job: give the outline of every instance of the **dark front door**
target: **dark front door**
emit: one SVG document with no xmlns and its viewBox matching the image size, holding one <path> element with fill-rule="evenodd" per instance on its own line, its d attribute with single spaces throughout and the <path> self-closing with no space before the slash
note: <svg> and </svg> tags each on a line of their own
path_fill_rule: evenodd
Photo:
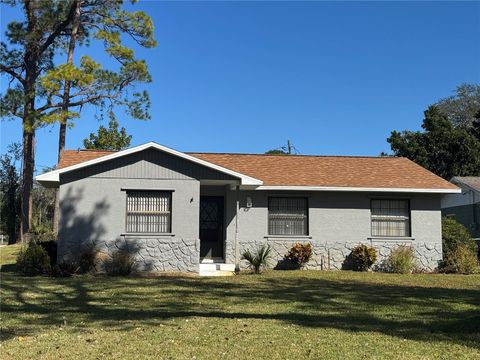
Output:
<svg viewBox="0 0 480 360">
<path fill-rule="evenodd" d="M 201 196 L 200 201 L 200 254 L 201 258 L 206 258 L 210 259 L 217 258 L 223 258 L 223 236 L 224 230 L 223 226 L 224 222 L 224 198 L 220 196 Z"/>
</svg>

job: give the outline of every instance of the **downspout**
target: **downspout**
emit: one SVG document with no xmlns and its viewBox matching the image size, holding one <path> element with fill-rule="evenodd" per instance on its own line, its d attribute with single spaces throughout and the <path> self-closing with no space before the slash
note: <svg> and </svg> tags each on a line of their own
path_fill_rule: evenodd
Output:
<svg viewBox="0 0 480 360">
<path fill-rule="evenodd" d="M 236 187 L 236 203 L 235 224 L 235 247 L 234 245 L 235 251 L 235 273 L 238 274 L 240 270 L 239 257 L 238 238 L 238 234 L 239 230 L 238 229 L 239 225 L 239 221 L 238 217 L 239 213 L 239 190 L 240 188 L 238 184 Z"/>
<path fill-rule="evenodd" d="M 475 191 L 471 190 L 472 192 L 472 209 L 473 215 L 472 213 L 472 218 L 474 225 L 475 228 L 473 230 L 476 234 L 476 232 L 479 228 L 479 226 L 477 216 L 475 198 Z"/>
</svg>

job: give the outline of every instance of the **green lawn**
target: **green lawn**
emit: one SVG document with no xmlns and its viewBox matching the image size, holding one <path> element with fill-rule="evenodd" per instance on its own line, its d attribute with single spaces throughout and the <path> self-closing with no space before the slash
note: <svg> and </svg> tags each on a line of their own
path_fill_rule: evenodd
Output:
<svg viewBox="0 0 480 360">
<path fill-rule="evenodd" d="M 67 359 L 131 358 L 188 359 L 377 359 L 480 359 L 480 276 L 428 275 L 397 275 L 373 273 L 295 271 L 289 272 L 272 271 L 259 276 L 247 275 L 225 278 L 206 278 L 171 276 L 156 278 L 119 278 L 83 276 L 68 278 L 22 278 L 12 272 L 12 265 L 2 268 L 1 289 L 2 342 L 0 358 Z M 1 247 L 3 260 L 6 249 Z"/>
</svg>

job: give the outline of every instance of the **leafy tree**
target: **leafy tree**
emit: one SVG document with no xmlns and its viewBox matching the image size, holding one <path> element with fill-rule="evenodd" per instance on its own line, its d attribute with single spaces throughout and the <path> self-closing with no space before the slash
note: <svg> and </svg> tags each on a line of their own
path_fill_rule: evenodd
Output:
<svg viewBox="0 0 480 360">
<path fill-rule="evenodd" d="M 145 47 L 155 46 L 152 21 L 143 11 L 129 12 L 122 9 L 124 0 L 69 0 L 65 1 L 47 0 L 9 0 L 10 6 L 22 5 L 24 20 L 10 22 L 6 34 L 7 43 L 0 43 L 0 69 L 2 74 L 10 78 L 9 87 L 1 99 L 0 108 L 1 116 L 7 118 L 21 118 L 23 125 L 23 140 L 21 237 L 29 231 L 31 222 L 35 129 L 40 126 L 57 122 L 61 123 L 61 132 L 59 140 L 59 148 L 63 150 L 66 126 L 73 124 L 72 120 L 79 117 L 81 109 L 87 105 L 98 107 L 101 114 L 105 111 L 112 111 L 113 106 L 121 106 L 134 118 L 149 119 L 149 98 L 146 92 L 128 91 L 134 84 L 151 81 L 145 61 L 136 59 L 133 50 L 123 45 L 121 34 L 127 34 L 139 45 Z M 117 62 L 112 64 L 113 69 L 105 69 L 98 63 L 88 56 L 83 56 L 77 66 L 73 62 L 74 45 L 78 42 L 88 44 L 90 40 L 100 41 L 104 46 L 106 53 Z M 68 47 L 67 63 L 54 66 L 53 56 L 59 53 Z"/>
<path fill-rule="evenodd" d="M 15 143 L 10 145 L 7 153 L 0 157 L 0 232 L 8 236 L 8 243 L 12 244 L 18 241 L 20 207 L 20 175 L 17 169 L 17 163 L 20 159 L 21 155 L 21 146 L 19 143 Z"/>
<path fill-rule="evenodd" d="M 287 152 L 282 149 L 273 149 L 265 152 L 265 154 L 270 155 L 289 155 L 288 152 Z"/>
<path fill-rule="evenodd" d="M 51 233 L 53 230 L 53 216 L 56 190 L 51 188 L 46 188 L 35 182 L 33 188 L 32 194 L 33 198 L 32 205 L 33 203 L 32 222 L 32 232 L 38 234 Z"/>
<path fill-rule="evenodd" d="M 477 138 L 478 141 L 480 141 L 480 109 L 475 116 L 474 121 L 473 119 L 472 125 L 469 130 L 469 131 L 473 136 Z"/>
<path fill-rule="evenodd" d="M 51 69 L 42 80 L 42 86 L 52 101 L 49 105 L 48 121 L 60 121 L 59 144 L 59 159 L 65 146 L 66 126 L 71 125 L 71 121 L 79 116 L 79 109 L 86 104 L 91 104 L 111 112 L 114 105 L 126 107 L 126 112 L 134 118 L 146 120 L 150 118 L 148 111 L 150 104 L 148 93 L 144 92 L 131 92 L 126 91 L 130 85 L 151 81 L 145 61 L 136 59 L 133 49 L 124 45 L 122 34 L 128 35 L 137 45 L 147 48 L 157 45 L 153 37 L 153 24 L 149 16 L 142 11 L 128 12 L 122 9 L 123 0 L 74 0 L 72 4 L 75 8 L 68 44 L 67 62 L 56 69 Z M 77 43 L 88 43 L 91 38 L 102 42 L 106 52 L 121 68 L 117 71 L 102 69 L 100 65 L 87 56 L 82 56 L 78 67 L 73 64 L 74 51 Z"/>
<path fill-rule="evenodd" d="M 453 125 L 462 127 L 466 129 L 470 128 L 477 114 L 480 110 L 480 84 L 467 84 L 465 83 L 458 86 L 456 90 L 456 94 L 441 100 L 435 104 L 447 117 L 451 121 Z"/>
<path fill-rule="evenodd" d="M 471 134 L 466 130 L 460 127 L 456 127 L 449 121 L 447 116 L 440 111 L 436 106 L 431 106 L 424 112 L 425 116 L 422 127 L 425 131 L 405 131 L 401 132 L 393 131 L 387 140 L 390 144 L 392 150 L 396 156 L 400 156 L 407 157 L 445 179 L 449 179 L 454 176 L 467 176 L 472 175 L 477 177 L 480 172 L 480 142 Z"/>
<path fill-rule="evenodd" d="M 125 128 L 123 126 L 119 131 L 118 127 L 119 125 L 115 118 L 111 118 L 108 130 L 104 126 L 100 126 L 96 134 L 94 133 L 90 133 L 89 138 L 84 140 L 83 142 L 86 149 L 118 150 L 126 149 L 130 144 L 133 135 L 128 135 Z"/>
</svg>

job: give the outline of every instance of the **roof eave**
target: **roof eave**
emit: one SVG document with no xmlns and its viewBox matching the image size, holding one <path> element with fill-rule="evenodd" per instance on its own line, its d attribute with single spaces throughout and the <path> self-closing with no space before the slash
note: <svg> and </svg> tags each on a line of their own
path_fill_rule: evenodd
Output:
<svg viewBox="0 0 480 360">
<path fill-rule="evenodd" d="M 35 177 L 35 180 L 43 186 L 49 188 L 55 188 L 59 186 L 59 174 L 54 171 L 53 171 L 39 175 Z"/>
<path fill-rule="evenodd" d="M 278 190 L 286 191 L 323 191 L 346 192 L 378 192 L 401 193 L 419 193 L 442 194 L 450 194 L 461 193 L 461 188 L 454 189 L 440 188 L 442 189 L 434 188 L 389 188 L 381 187 L 383 188 L 367 187 L 346 187 L 324 186 L 294 186 L 272 185 L 263 185 L 256 187 L 256 190 L 265 191 L 269 190 L 272 191 Z"/>
</svg>

